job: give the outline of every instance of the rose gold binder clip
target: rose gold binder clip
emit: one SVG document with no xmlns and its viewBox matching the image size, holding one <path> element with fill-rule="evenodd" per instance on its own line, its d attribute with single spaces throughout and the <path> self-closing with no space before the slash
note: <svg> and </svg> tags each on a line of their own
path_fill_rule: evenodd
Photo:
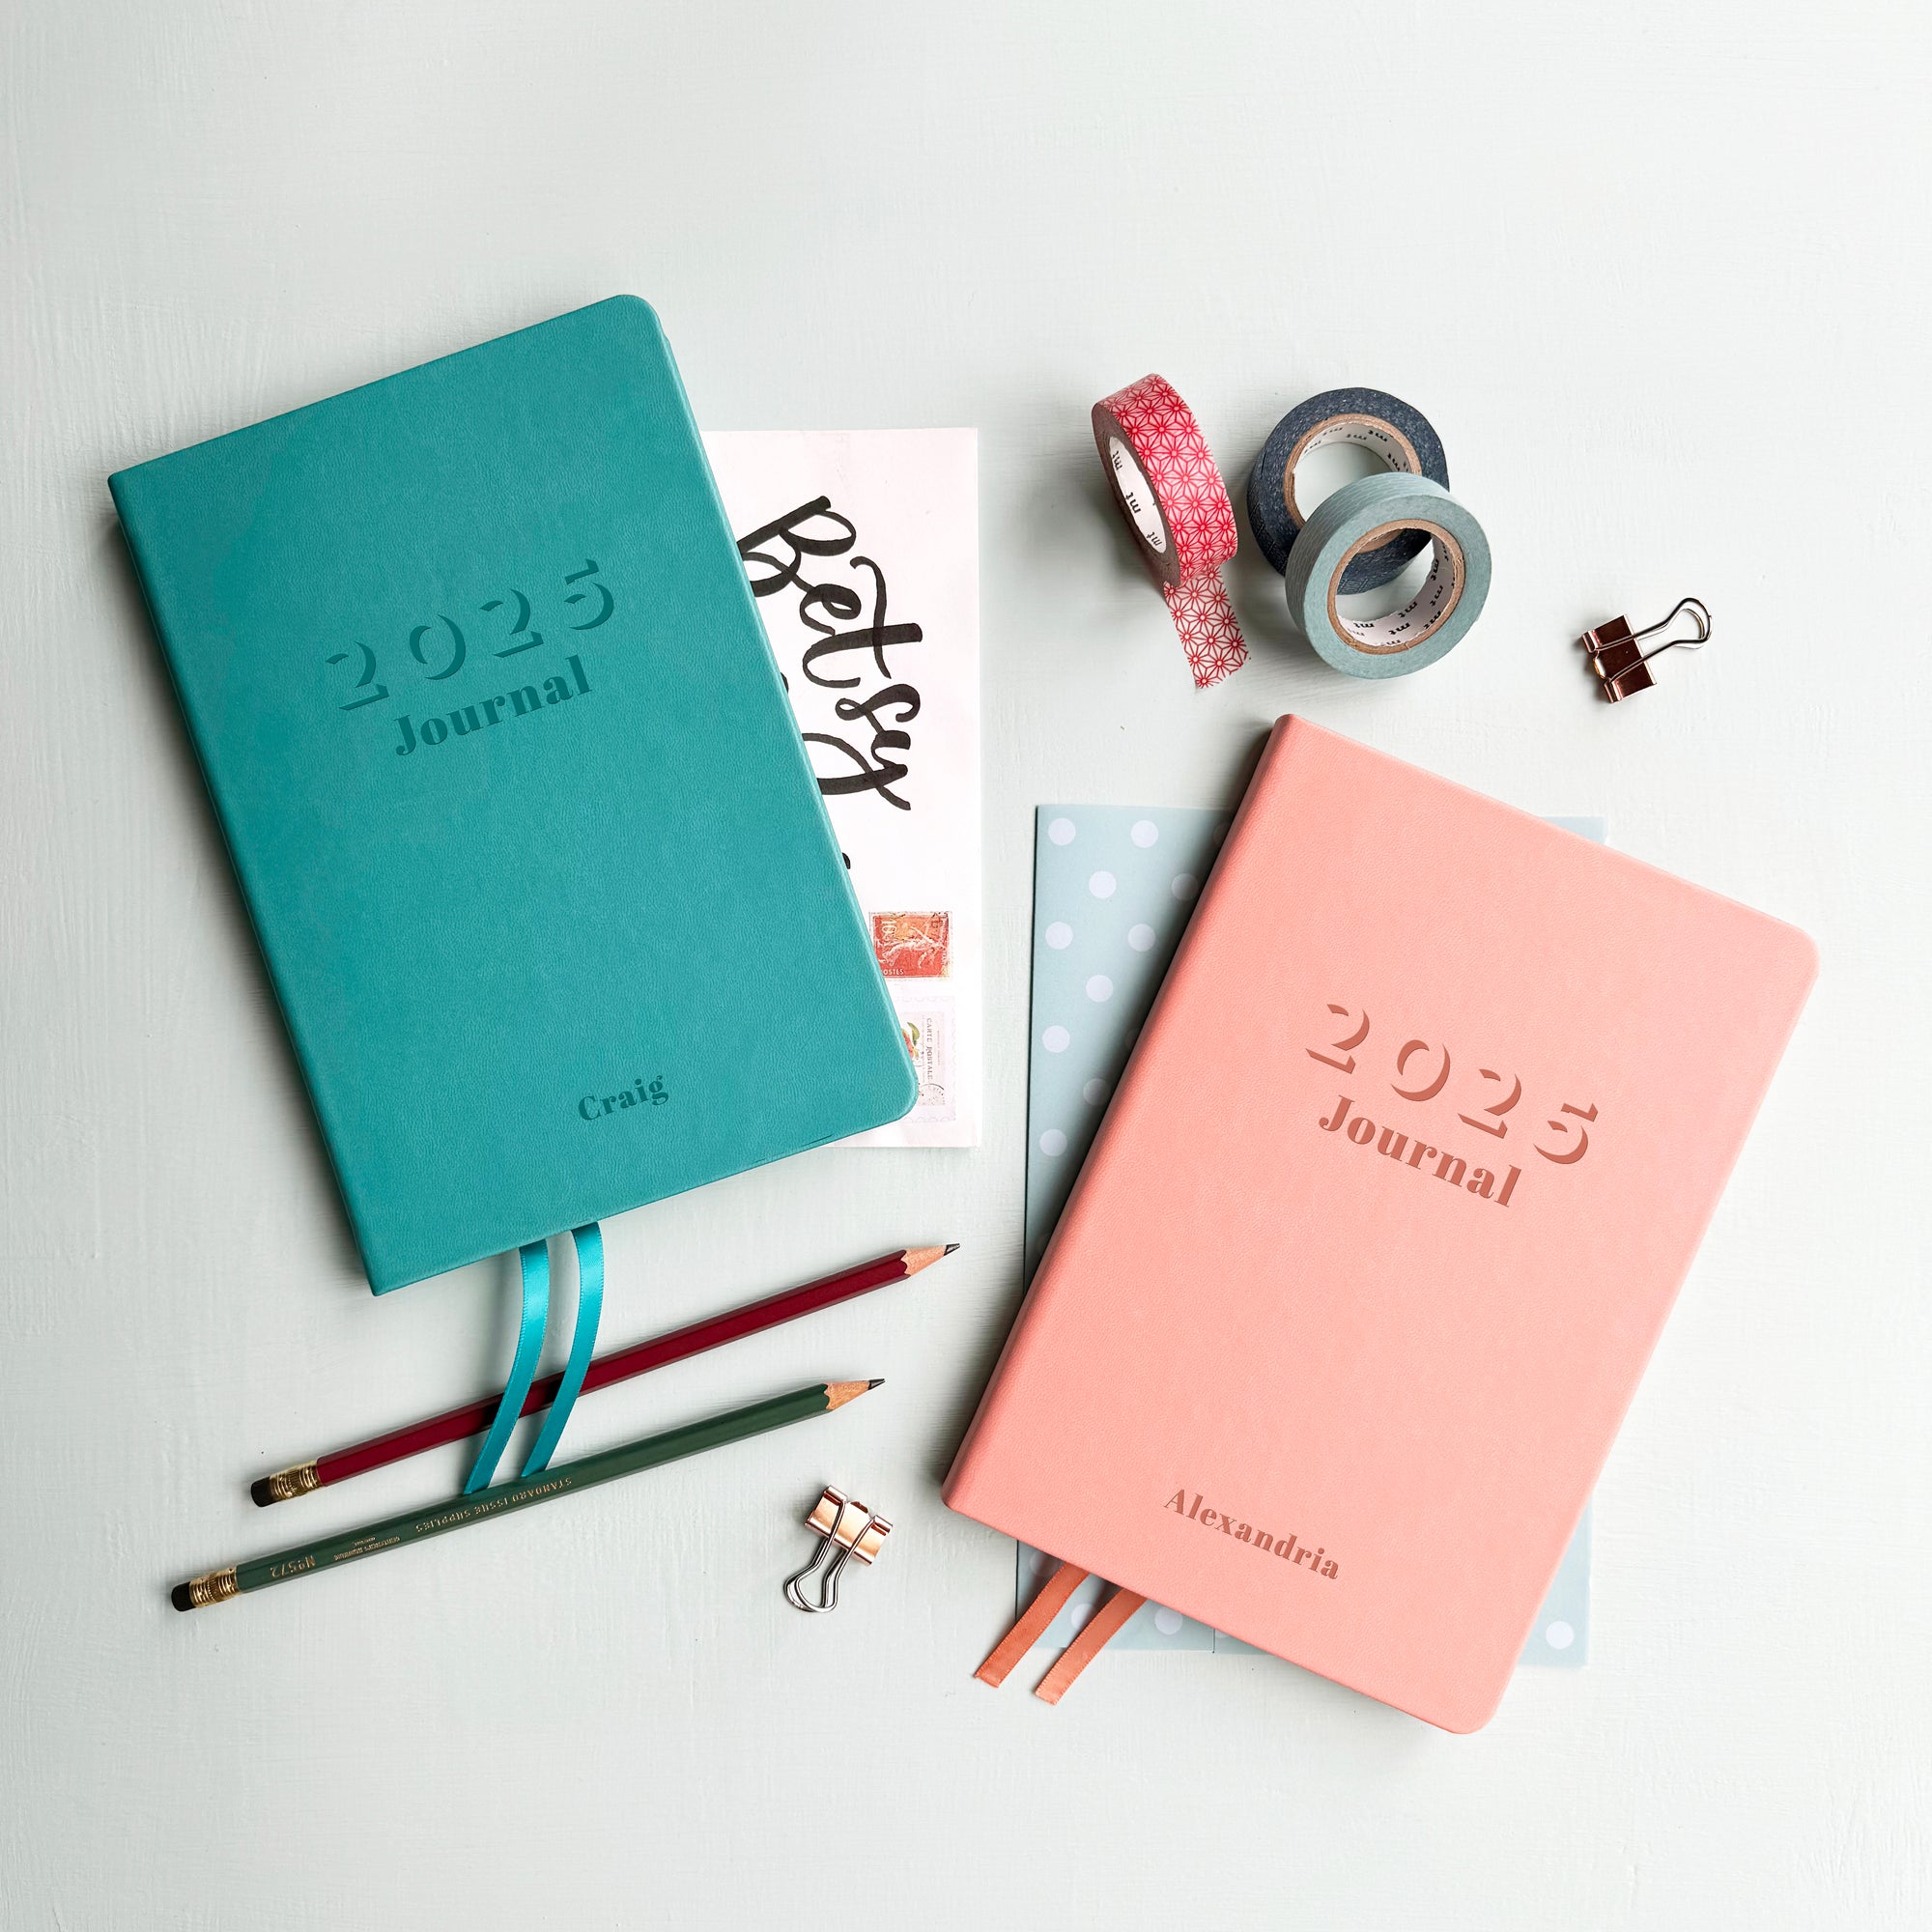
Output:
<svg viewBox="0 0 1932 1932">
<path fill-rule="evenodd" d="M 893 1524 L 863 1504 L 852 1501 L 841 1492 L 828 1485 L 805 1520 L 820 1539 L 811 1560 L 784 1581 L 784 1596 L 795 1608 L 810 1613 L 827 1612 L 837 1607 L 838 1577 L 846 1563 L 854 1558 L 868 1567 L 875 1561 Z M 819 1577 L 817 1601 L 810 1601 L 803 1586 L 829 1555 L 831 1562 Z"/>
<path fill-rule="evenodd" d="M 1671 648 L 1699 649 L 1711 636 L 1711 618 L 1707 607 L 1696 597 L 1686 597 L 1661 621 L 1641 631 L 1633 632 L 1626 618 L 1619 615 L 1584 633 L 1581 641 L 1607 701 L 1614 702 L 1655 684 L 1647 666 L 1650 660 Z M 1692 630 L 1686 636 L 1669 638 L 1646 652 L 1641 647 L 1642 640 L 1668 629 L 1683 613 L 1688 613 Z"/>
</svg>

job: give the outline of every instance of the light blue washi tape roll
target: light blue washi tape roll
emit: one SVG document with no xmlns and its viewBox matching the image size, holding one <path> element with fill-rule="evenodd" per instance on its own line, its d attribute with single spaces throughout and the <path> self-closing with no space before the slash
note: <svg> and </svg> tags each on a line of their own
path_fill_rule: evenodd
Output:
<svg viewBox="0 0 1932 1932">
<path fill-rule="evenodd" d="M 1362 679 L 1409 674 L 1436 662 L 1454 648 L 1481 613 L 1491 583 L 1491 556 L 1487 538 L 1473 516 L 1440 486 L 1424 476 L 1390 472 L 1357 479 L 1332 494 L 1313 510 L 1289 554 L 1284 582 L 1290 613 L 1320 656 L 1335 668 Z M 1356 556 L 1380 548 L 1404 530 L 1420 531 L 1434 550 L 1430 571 L 1421 588 L 1402 608 L 1376 618 L 1343 616 L 1335 602 L 1346 571 Z"/>
</svg>

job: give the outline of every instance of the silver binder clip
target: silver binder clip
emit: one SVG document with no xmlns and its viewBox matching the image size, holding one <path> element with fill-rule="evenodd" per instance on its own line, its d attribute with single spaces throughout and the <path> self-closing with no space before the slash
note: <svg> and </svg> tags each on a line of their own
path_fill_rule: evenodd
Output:
<svg viewBox="0 0 1932 1932">
<path fill-rule="evenodd" d="M 785 1599 L 797 1609 L 813 1614 L 837 1607 L 838 1577 L 846 1563 L 854 1558 L 868 1566 L 874 1562 L 892 1527 L 890 1521 L 874 1514 L 867 1506 L 851 1501 L 843 1492 L 828 1485 L 805 1521 L 819 1536 L 818 1548 L 809 1563 L 786 1579 L 784 1586 Z M 809 1601 L 802 1586 L 829 1556 L 831 1560 L 819 1580 L 817 1601 Z"/>
<path fill-rule="evenodd" d="M 1624 616 L 1614 617 L 1585 633 L 1581 640 L 1606 700 L 1614 702 L 1655 684 L 1647 666 L 1650 660 L 1672 648 L 1698 649 L 1711 637 L 1710 611 L 1696 597 L 1685 597 L 1664 619 L 1634 633 Z M 1641 641 L 1666 629 L 1683 613 L 1688 613 L 1691 629 L 1688 635 L 1669 639 L 1645 652 Z"/>
</svg>

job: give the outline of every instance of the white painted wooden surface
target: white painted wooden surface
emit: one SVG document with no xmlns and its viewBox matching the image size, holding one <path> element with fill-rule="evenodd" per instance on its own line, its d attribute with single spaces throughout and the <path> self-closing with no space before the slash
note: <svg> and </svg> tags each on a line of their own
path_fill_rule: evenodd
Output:
<svg viewBox="0 0 1932 1932">
<path fill-rule="evenodd" d="M 1922 1926 L 1932 1907 L 1928 1491 L 1927 917 L 1927 15 L 1906 4 L 1544 7 L 335 5 L 13 1 L 0 16 L 0 931 L 4 931 L 4 1392 L 0 1400 L 0 1920 L 10 1928 L 1008 1923 L 1426 1927 Z M 591 1403 L 572 1432 L 587 1447 L 810 1375 L 886 1375 L 889 1387 L 847 1416 L 425 1550 L 185 1620 L 162 1594 L 185 1572 L 418 1498 L 458 1476 L 453 1453 L 267 1518 L 244 1499 L 248 1475 L 479 1386 L 507 1345 L 507 1288 L 482 1267 L 373 1303 L 358 1275 L 109 517 L 109 469 L 622 289 L 658 303 L 708 426 L 976 424 L 982 430 L 990 1020 L 988 1145 L 977 1153 L 828 1151 L 614 1223 L 611 1333 L 629 1336 L 904 1240 L 968 1244 L 922 1282 Z M 1040 798 L 1222 804 L 1264 722 L 1291 707 L 1540 812 L 1607 812 L 1616 844 L 1803 923 L 1822 941 L 1825 977 L 1600 1491 L 1593 1665 L 1523 1677 L 1486 1734 L 1452 1739 L 1267 1660 L 1106 1660 L 1058 1712 L 969 1678 L 1008 1605 L 1009 1546 L 941 1510 L 935 1489 L 1015 1302 L 1019 1252 L 1030 806 Z M 1474 638 L 1438 668 L 1382 689 L 1343 683 L 1287 639 L 1258 564 L 1236 576 L 1258 661 L 1203 698 L 1107 512 L 1085 421 L 1092 399 L 1154 367 L 1190 397 L 1232 476 L 1288 404 L 1340 383 L 1384 385 L 1427 409 L 1495 547 L 1495 594 Z M 1690 589 L 1716 610 L 1717 642 L 1618 710 L 1593 700 L 1568 639 L 1615 610 L 1645 617 Z M 798 1618 L 776 1586 L 803 1551 L 794 1515 L 828 1478 L 880 1502 L 900 1529 L 834 1618 Z"/>
</svg>

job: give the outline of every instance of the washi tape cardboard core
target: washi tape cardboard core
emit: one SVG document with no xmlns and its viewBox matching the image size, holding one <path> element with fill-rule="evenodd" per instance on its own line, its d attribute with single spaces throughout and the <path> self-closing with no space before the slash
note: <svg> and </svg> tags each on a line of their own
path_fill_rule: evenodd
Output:
<svg viewBox="0 0 1932 1932">
<path fill-rule="evenodd" d="M 1387 393 L 1364 388 L 1344 388 L 1321 393 L 1294 408 L 1275 427 L 1248 477 L 1248 512 L 1259 545 L 1272 567 L 1281 572 L 1316 505 L 1304 505 L 1296 475 L 1306 456 L 1343 442 L 1365 450 L 1389 472 L 1425 476 L 1446 489 L 1449 481 L 1443 445 L 1433 427 L 1413 407 Z M 1395 580 L 1429 541 L 1416 531 L 1402 527 L 1383 543 L 1352 557 L 1342 589 L 1345 595 L 1375 588 Z"/>
<path fill-rule="evenodd" d="M 1157 554 L 1166 555 L 1170 550 L 1167 530 L 1151 489 L 1130 450 L 1119 437 L 1108 438 L 1109 469 L 1120 504 L 1145 544 Z"/>
<path fill-rule="evenodd" d="M 1357 478 L 1316 507 L 1290 554 L 1284 582 L 1291 614 L 1322 660 L 1350 675 L 1374 679 L 1405 674 L 1435 663 L 1453 649 L 1480 614 L 1490 586 L 1491 559 L 1486 535 L 1469 512 L 1432 479 L 1403 472 Z M 1339 607 L 1350 564 L 1399 539 L 1413 539 L 1412 554 L 1433 546 L 1432 565 L 1421 586 L 1399 609 L 1377 617 L 1344 616 Z"/>
<path fill-rule="evenodd" d="M 1379 460 L 1385 471 L 1424 474 L 1422 462 L 1411 440 L 1393 425 L 1363 414 L 1351 413 L 1328 418 L 1307 431 L 1290 451 L 1281 481 L 1284 506 L 1296 527 L 1305 525 L 1307 514 L 1297 497 L 1297 477 L 1303 461 L 1310 453 L 1341 443 L 1362 448 Z"/>
<path fill-rule="evenodd" d="M 1364 652 L 1392 654 L 1412 649 L 1423 643 L 1452 615 L 1463 593 L 1467 574 L 1466 557 L 1457 538 L 1439 523 L 1382 523 L 1350 545 L 1344 554 L 1342 567 L 1328 588 L 1328 613 L 1331 624 Z M 1415 596 L 1402 608 L 1376 618 L 1348 618 L 1339 613 L 1337 599 L 1350 560 L 1386 543 L 1396 535 L 1413 533 L 1434 544 L 1435 554 L 1429 574 Z"/>
<path fill-rule="evenodd" d="M 1236 554 L 1239 537 L 1226 489 L 1192 411 L 1162 377 L 1151 375 L 1094 405 L 1092 419 L 1096 447 L 1117 503 L 1137 539 L 1140 554 L 1162 591 L 1197 687 L 1205 690 L 1232 673 L 1246 661 L 1246 645 L 1220 577 L 1220 566 Z"/>
</svg>

